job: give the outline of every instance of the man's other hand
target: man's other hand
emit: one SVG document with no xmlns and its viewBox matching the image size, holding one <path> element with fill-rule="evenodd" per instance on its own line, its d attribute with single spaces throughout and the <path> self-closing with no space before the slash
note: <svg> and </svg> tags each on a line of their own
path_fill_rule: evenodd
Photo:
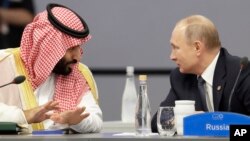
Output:
<svg viewBox="0 0 250 141">
<path fill-rule="evenodd" d="M 58 110 L 59 108 L 59 103 L 55 101 L 50 101 L 45 104 L 28 110 L 24 110 L 24 112 L 26 119 L 29 124 L 32 123 L 38 123 L 50 118 L 50 115 L 46 113 L 53 110 Z"/>
<path fill-rule="evenodd" d="M 51 115 L 50 119 L 54 121 L 56 123 L 64 124 L 73 125 L 80 123 L 81 121 L 89 116 L 89 113 L 82 113 L 85 111 L 86 107 L 78 107 L 74 110 L 71 110 L 65 111 L 61 113 L 55 113 Z"/>
</svg>

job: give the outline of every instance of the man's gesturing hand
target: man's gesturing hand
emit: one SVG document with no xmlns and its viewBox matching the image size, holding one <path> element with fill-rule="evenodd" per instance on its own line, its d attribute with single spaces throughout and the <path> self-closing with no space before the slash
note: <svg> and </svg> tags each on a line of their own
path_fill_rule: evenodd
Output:
<svg viewBox="0 0 250 141">
<path fill-rule="evenodd" d="M 89 113 L 82 113 L 85 111 L 86 107 L 78 107 L 74 110 L 71 110 L 65 111 L 61 113 L 55 113 L 51 115 L 50 119 L 57 123 L 64 124 L 74 125 L 79 123 L 84 119 L 89 116 Z"/>
<path fill-rule="evenodd" d="M 24 110 L 24 114 L 28 123 L 30 124 L 31 123 L 38 123 L 50 118 L 50 115 L 46 114 L 48 112 L 54 110 L 58 110 L 59 108 L 59 103 L 55 101 L 49 101 L 49 102 L 45 104 L 28 110 Z"/>
</svg>

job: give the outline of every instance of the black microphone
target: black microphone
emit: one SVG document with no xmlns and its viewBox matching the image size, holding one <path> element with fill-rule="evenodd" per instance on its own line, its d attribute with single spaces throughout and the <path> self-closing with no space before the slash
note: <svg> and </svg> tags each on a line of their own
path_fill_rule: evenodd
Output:
<svg viewBox="0 0 250 141">
<path fill-rule="evenodd" d="M 228 107 L 228 111 L 231 111 L 231 104 L 233 93 L 234 95 L 235 88 L 238 82 L 239 77 L 242 71 L 248 64 L 248 58 L 247 57 L 243 57 L 242 59 L 241 57 L 240 64 L 240 69 L 236 78 L 236 80 L 231 91 L 229 99 Z"/>
<path fill-rule="evenodd" d="M 1 88 L 10 84 L 19 84 L 25 81 L 26 77 L 22 75 L 15 77 L 12 82 L 5 84 L 1 86 L 0 87 Z"/>
</svg>

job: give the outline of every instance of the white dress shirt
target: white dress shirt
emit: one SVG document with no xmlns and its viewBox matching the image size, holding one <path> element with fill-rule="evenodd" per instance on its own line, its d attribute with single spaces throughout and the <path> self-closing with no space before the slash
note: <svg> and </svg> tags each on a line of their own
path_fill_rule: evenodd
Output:
<svg viewBox="0 0 250 141">
<path fill-rule="evenodd" d="M 213 78 L 215 69 L 218 59 L 220 52 L 218 52 L 218 53 L 211 63 L 205 70 L 202 74 L 201 77 L 205 80 L 206 84 L 205 82 L 206 99 L 208 111 L 212 112 L 214 111 L 213 94 Z"/>
</svg>

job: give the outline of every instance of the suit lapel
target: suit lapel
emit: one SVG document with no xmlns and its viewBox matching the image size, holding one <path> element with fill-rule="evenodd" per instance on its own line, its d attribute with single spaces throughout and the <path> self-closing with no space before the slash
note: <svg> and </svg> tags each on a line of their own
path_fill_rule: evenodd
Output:
<svg viewBox="0 0 250 141">
<path fill-rule="evenodd" d="M 227 51 L 226 49 L 222 48 L 220 51 L 220 55 L 218 60 L 216 66 L 213 79 L 213 95 L 214 109 L 215 111 L 224 110 L 228 108 L 228 99 L 232 90 L 233 85 L 239 71 L 239 58 L 231 56 Z M 222 101 L 222 94 L 224 99 L 222 103 Z"/>
<path fill-rule="evenodd" d="M 220 55 L 217 62 L 215 69 L 213 80 L 213 98 L 214 106 L 214 110 L 217 111 L 219 110 L 219 106 L 221 101 L 222 96 L 225 86 L 226 78 L 225 80 L 226 72 L 225 59 L 223 50 L 221 50 Z"/>
</svg>

